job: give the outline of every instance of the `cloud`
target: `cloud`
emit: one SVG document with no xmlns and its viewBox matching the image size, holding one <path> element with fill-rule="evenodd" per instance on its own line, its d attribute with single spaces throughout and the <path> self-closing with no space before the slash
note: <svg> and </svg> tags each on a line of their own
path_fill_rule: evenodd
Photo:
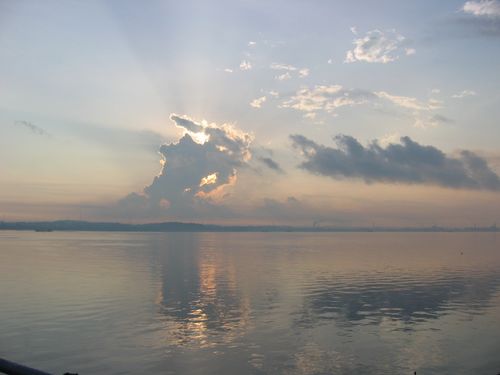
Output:
<svg viewBox="0 0 500 375">
<path fill-rule="evenodd" d="M 440 123 L 452 123 L 455 122 L 451 119 L 445 116 L 438 114 L 436 114 L 431 117 L 432 120 L 437 122 Z"/>
<path fill-rule="evenodd" d="M 448 156 L 438 149 L 432 146 L 423 146 L 408 137 L 400 137 L 401 144 L 391 143 L 384 147 L 377 141 L 370 142 L 366 147 L 353 137 L 345 135 L 338 135 L 334 139 L 337 144 L 336 148 L 321 145 L 301 135 L 290 135 L 294 148 L 300 150 L 305 160 L 300 167 L 312 173 L 333 178 L 362 178 L 366 183 L 376 182 L 435 185 L 452 188 L 492 190 L 496 191 L 500 190 L 500 178 L 490 167 L 486 160 L 470 151 L 461 151 L 457 157 Z"/>
<path fill-rule="evenodd" d="M 281 70 L 292 71 L 296 71 L 297 69 L 296 67 L 291 65 L 278 63 L 273 63 L 270 65 L 270 69 L 275 70 Z"/>
<path fill-rule="evenodd" d="M 256 159 L 265 165 L 270 169 L 281 174 L 285 172 L 283 170 L 278 163 L 271 158 L 269 157 L 258 157 L 260 158 Z"/>
<path fill-rule="evenodd" d="M 400 140 L 401 136 L 399 133 L 389 133 L 391 134 L 387 134 L 380 138 L 379 137 L 378 143 L 384 147 L 392 143 L 396 143 Z"/>
<path fill-rule="evenodd" d="M 276 78 L 274 79 L 281 80 L 279 81 L 287 80 L 292 78 L 292 73 L 300 78 L 303 78 L 308 76 L 310 72 L 310 68 L 298 68 L 292 65 L 287 64 L 277 63 L 275 62 L 270 65 L 270 69 L 274 70 L 283 71 L 284 71 L 284 73 L 274 77 Z"/>
<path fill-rule="evenodd" d="M 308 68 L 303 68 L 298 71 L 298 73 L 300 78 L 307 77 L 309 75 L 310 71 Z"/>
<path fill-rule="evenodd" d="M 236 183 L 238 168 L 245 166 L 251 157 L 250 148 L 252 137 L 248 134 L 227 125 L 209 124 L 205 122 L 197 122 L 188 117 L 174 114 L 169 116 L 176 126 L 184 130 L 184 134 L 177 142 L 161 145 L 160 150 L 164 163 L 160 174 L 154 178 L 153 182 L 140 193 L 131 193 L 119 202 L 117 206 L 134 215 L 156 216 L 175 215 L 179 217 L 188 216 L 216 208 L 226 197 L 232 186 Z"/>
<path fill-rule="evenodd" d="M 391 30 L 384 32 L 376 29 L 366 33 L 364 37 L 354 39 L 353 43 L 355 47 L 351 50 L 347 51 L 345 61 L 346 63 L 361 62 L 361 61 L 371 63 L 388 63 L 397 60 L 403 52 L 407 55 L 411 55 L 417 53 L 414 48 L 405 48 L 407 41 L 405 37 L 399 34 L 394 30 Z"/>
<path fill-rule="evenodd" d="M 240 70 L 247 71 L 245 70 L 250 70 L 252 69 L 252 65 L 251 62 L 244 60 L 239 65 Z"/>
<path fill-rule="evenodd" d="M 427 103 L 419 101 L 418 99 L 412 97 L 392 95 L 384 91 L 381 91 L 373 93 L 378 97 L 386 100 L 400 107 L 408 109 L 417 110 L 427 110 L 436 109 L 440 107 L 439 102 L 435 100 L 429 100 Z"/>
<path fill-rule="evenodd" d="M 282 108 L 292 108 L 301 111 L 311 113 L 322 110 L 330 113 L 334 113 L 336 109 L 345 106 L 350 106 L 365 103 L 376 98 L 376 95 L 372 92 L 364 90 L 352 89 L 348 89 L 344 88 L 340 85 L 318 85 L 311 88 L 303 88 L 298 91 L 289 99 L 282 103 Z"/>
<path fill-rule="evenodd" d="M 33 123 L 26 121 L 22 120 L 20 121 L 16 121 L 15 120 L 14 125 L 22 127 L 28 129 L 35 134 L 41 135 L 44 136 L 50 136 L 50 135 L 47 131 L 40 127 L 33 124 Z"/>
<path fill-rule="evenodd" d="M 179 116 L 175 114 L 171 114 L 170 119 L 175 122 L 176 126 L 184 129 L 191 133 L 204 133 L 204 126 L 195 122 L 188 117 L 184 116 Z"/>
<path fill-rule="evenodd" d="M 233 69 L 229 68 L 225 68 L 224 71 L 224 72 L 229 73 L 233 73 Z"/>
<path fill-rule="evenodd" d="M 405 53 L 408 57 L 409 56 L 416 54 L 416 49 L 412 48 L 405 48 Z"/>
<path fill-rule="evenodd" d="M 481 0 L 479 1 L 467 1 L 461 8 L 462 17 L 455 17 L 455 23 L 461 27 L 457 30 L 451 30 L 461 37 L 479 36 L 494 37 L 500 36 L 500 0 Z"/>
<path fill-rule="evenodd" d="M 476 96 L 477 94 L 475 91 L 471 90 L 464 90 L 462 91 L 452 95 L 452 98 L 464 98 L 470 96 Z"/>
<path fill-rule="evenodd" d="M 417 98 L 390 94 L 384 91 L 372 91 L 361 89 L 344 88 L 342 85 L 318 85 L 311 88 L 303 87 L 290 97 L 284 100 L 281 105 L 282 108 L 291 108 L 305 113 L 305 117 L 310 118 L 315 118 L 317 112 L 322 111 L 331 114 L 336 115 L 337 110 L 342 107 L 350 107 L 369 103 L 376 104 L 389 104 L 411 112 L 417 115 L 422 111 L 429 111 L 437 109 L 441 107 L 441 102 L 434 99 L 430 99 L 426 102 L 418 100 Z"/>
<path fill-rule="evenodd" d="M 332 320 L 348 325 L 369 319 L 370 323 L 383 325 L 386 319 L 396 321 L 408 330 L 416 330 L 418 325 L 428 325 L 430 320 L 438 319 L 447 314 L 448 306 L 459 303 L 467 307 L 468 311 L 479 313 L 489 306 L 488 301 L 493 300 L 500 285 L 498 277 L 494 272 L 477 275 L 443 270 L 440 274 L 440 278 L 436 279 L 432 270 L 421 270 L 415 274 L 404 284 L 387 282 L 387 275 L 371 274 L 365 278 L 346 280 L 345 276 L 333 274 L 327 277 L 322 273 L 316 276 L 317 289 L 305 298 L 301 308 L 305 311 L 295 313 L 298 319 L 316 324 L 326 324 L 317 322 Z M 372 372 L 381 373 L 398 373 L 397 369 L 390 370 L 386 367 Z M 363 373 L 363 370 L 355 370 L 348 373 Z M 390 277 L 395 280 L 400 271 Z M 373 285 L 385 285 L 380 288 L 373 288 Z M 422 311 L 425 311 L 426 318 L 422 320 Z"/>
<path fill-rule="evenodd" d="M 445 116 L 438 114 L 434 114 L 430 116 L 417 117 L 415 121 L 414 126 L 418 128 L 425 129 L 431 128 L 443 124 L 450 124 L 454 122 L 453 120 Z"/>
<path fill-rule="evenodd" d="M 500 1 L 496 0 L 482 0 L 478 1 L 468 1 L 463 5 L 462 10 L 465 13 L 473 15 L 479 17 L 500 17 Z"/>
<path fill-rule="evenodd" d="M 292 77 L 290 73 L 291 72 L 286 72 L 280 75 L 276 76 L 275 75 L 275 79 L 280 80 L 278 81 L 283 81 L 291 79 Z"/>
<path fill-rule="evenodd" d="M 262 96 L 262 97 L 257 98 L 250 102 L 250 106 L 254 108 L 261 108 L 262 104 L 266 101 L 266 96 Z"/>
</svg>

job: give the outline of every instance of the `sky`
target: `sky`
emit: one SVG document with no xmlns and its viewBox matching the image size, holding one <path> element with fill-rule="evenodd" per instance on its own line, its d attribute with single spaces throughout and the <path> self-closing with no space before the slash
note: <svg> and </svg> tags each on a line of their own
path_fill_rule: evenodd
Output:
<svg viewBox="0 0 500 375">
<path fill-rule="evenodd" d="M 16 1 L 0 0 L 0 220 L 45 220 L 66 219 L 131 222 L 184 221 L 206 223 L 359 226 L 491 225 L 500 221 L 500 0 L 394 1 L 277 0 L 213 1 Z"/>
</svg>

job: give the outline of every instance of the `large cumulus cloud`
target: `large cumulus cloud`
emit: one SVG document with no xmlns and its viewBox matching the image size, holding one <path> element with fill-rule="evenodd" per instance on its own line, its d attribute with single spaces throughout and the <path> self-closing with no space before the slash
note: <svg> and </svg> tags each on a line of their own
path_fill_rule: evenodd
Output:
<svg viewBox="0 0 500 375">
<path fill-rule="evenodd" d="M 358 140 L 350 136 L 338 135 L 334 139 L 338 147 L 330 147 L 319 144 L 301 135 L 290 135 L 293 146 L 300 151 L 305 159 L 300 166 L 309 172 L 334 178 L 360 178 L 368 182 L 379 182 L 438 185 L 444 187 L 469 189 L 500 190 L 500 178 L 490 167 L 486 160 L 470 151 L 462 151 L 455 157 L 449 156 L 433 146 L 424 146 L 407 137 L 402 137 L 399 143 L 392 143 L 383 147 L 376 140 L 364 147 Z"/>
<path fill-rule="evenodd" d="M 228 193 L 230 187 L 236 183 L 238 168 L 246 165 L 251 157 L 250 146 L 252 139 L 250 135 L 227 125 L 209 124 L 205 122 L 197 122 L 186 116 L 181 116 L 174 114 L 170 117 L 176 126 L 183 130 L 184 134 L 178 141 L 160 146 L 160 152 L 163 162 L 163 168 L 150 185 L 145 187 L 142 193 L 132 193 L 119 202 L 119 206 L 138 215 L 142 212 L 146 216 L 168 214 L 175 215 L 179 217 L 188 216 L 204 208 L 216 206 Z"/>
</svg>

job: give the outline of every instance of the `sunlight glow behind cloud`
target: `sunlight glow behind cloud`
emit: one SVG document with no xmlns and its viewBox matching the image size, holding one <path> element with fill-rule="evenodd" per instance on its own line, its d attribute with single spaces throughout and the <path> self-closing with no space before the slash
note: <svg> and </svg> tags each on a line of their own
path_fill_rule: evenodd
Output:
<svg viewBox="0 0 500 375">
<path fill-rule="evenodd" d="M 169 214 L 184 215 L 193 215 L 199 210 L 207 210 L 211 206 L 222 202 L 230 187 L 236 184 L 238 168 L 243 167 L 251 159 L 250 146 L 252 139 L 250 135 L 226 124 L 220 125 L 203 121 L 198 123 L 187 116 L 173 114 L 169 116 L 176 126 L 186 130 L 180 141 L 161 146 L 160 153 L 164 160 L 162 171 L 142 193 L 132 193 L 118 202 L 118 209 L 125 210 L 129 215 L 160 216 Z M 203 142 L 197 142 L 194 138 L 203 139 Z M 160 202 L 168 202 L 167 206 Z"/>
</svg>

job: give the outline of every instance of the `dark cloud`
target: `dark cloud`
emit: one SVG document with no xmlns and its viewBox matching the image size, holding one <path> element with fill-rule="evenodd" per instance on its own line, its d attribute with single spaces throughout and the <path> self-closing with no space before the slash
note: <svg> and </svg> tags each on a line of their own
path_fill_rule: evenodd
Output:
<svg viewBox="0 0 500 375">
<path fill-rule="evenodd" d="M 265 165 L 270 169 L 278 173 L 284 174 L 283 173 L 285 172 L 283 170 L 278 163 L 271 158 L 269 157 L 258 157 L 260 158 L 256 159 Z"/>
<path fill-rule="evenodd" d="M 246 166 L 251 156 L 250 151 L 251 137 L 247 134 L 226 125 L 198 123 L 185 116 L 172 115 L 171 120 L 179 127 L 184 129 L 185 133 L 179 141 L 162 145 L 159 151 L 163 158 L 164 165 L 160 173 L 149 186 L 145 187 L 142 193 L 132 193 L 119 202 L 119 206 L 136 216 L 141 214 L 157 216 L 174 215 L 181 217 L 190 216 L 195 213 L 198 218 L 202 211 L 212 211 L 217 210 L 217 204 L 227 196 L 229 188 L 236 183 L 238 167 Z"/>
<path fill-rule="evenodd" d="M 203 127 L 188 118 L 176 115 L 177 114 L 172 114 L 170 117 L 179 127 L 184 128 L 191 132 L 197 133 L 199 132 L 203 132 Z"/>
<path fill-rule="evenodd" d="M 483 0 L 481 1 L 467 1 L 463 6 L 460 12 L 455 13 L 447 22 L 442 23 L 438 26 L 440 31 L 436 34 L 439 39 L 444 36 L 455 37 L 496 37 L 500 36 L 500 1 L 496 0 Z"/>
<path fill-rule="evenodd" d="M 50 135 L 47 131 L 42 128 L 37 126 L 30 122 L 22 120 L 23 121 L 16 121 L 15 120 L 14 125 L 23 127 L 28 129 L 32 132 L 36 134 L 44 136 L 48 136 Z"/>
<path fill-rule="evenodd" d="M 344 177 L 351 178 L 361 178 L 368 182 L 380 182 L 418 184 L 428 184 L 454 188 L 494 190 L 500 190 L 500 178 L 489 166 L 486 160 L 470 151 L 461 151 L 457 157 L 448 156 L 438 149 L 432 146 L 422 146 L 408 137 L 401 137 L 401 144 L 389 144 L 385 148 L 379 145 L 378 141 L 374 141 L 365 147 L 354 138 L 346 135 L 339 135 L 334 138 L 337 148 L 320 145 L 301 135 L 290 135 L 291 139 L 295 148 L 300 150 L 305 160 L 300 166 L 309 172 L 334 178 Z"/>
<path fill-rule="evenodd" d="M 469 16 L 463 16 L 455 18 L 455 24 L 460 30 L 454 30 L 456 34 L 457 34 L 463 37 L 470 36 L 498 37 L 500 36 L 500 18 L 477 17 Z"/>
</svg>

